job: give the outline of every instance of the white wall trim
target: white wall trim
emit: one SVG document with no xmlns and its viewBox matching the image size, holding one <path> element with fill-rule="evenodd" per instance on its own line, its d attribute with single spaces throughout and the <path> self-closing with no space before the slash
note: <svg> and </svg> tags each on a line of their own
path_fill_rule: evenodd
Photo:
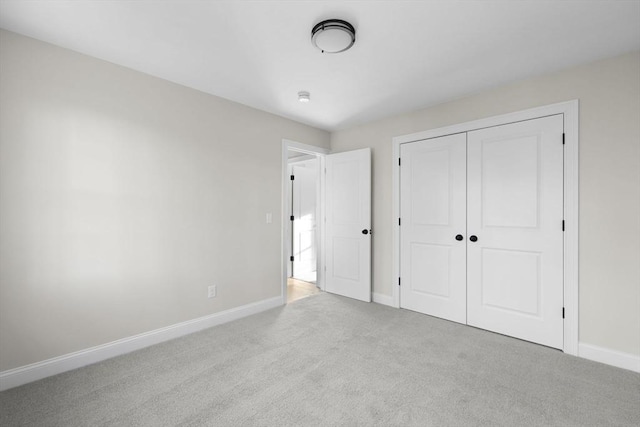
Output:
<svg viewBox="0 0 640 427">
<path fill-rule="evenodd" d="M 315 146 L 294 141 L 285 139 L 283 139 L 282 142 L 283 148 L 289 149 L 300 152 L 313 155 L 320 154 L 329 154 L 330 150 L 326 148 Z"/>
<path fill-rule="evenodd" d="M 640 356 L 621 352 L 593 345 L 581 342 L 580 341 L 578 353 L 579 357 L 606 364 L 640 373 Z"/>
<path fill-rule="evenodd" d="M 288 159 L 288 164 L 291 165 L 296 163 L 305 162 L 309 160 L 317 159 L 315 155 L 305 154 L 303 155 Z"/>
<path fill-rule="evenodd" d="M 394 307 L 394 300 L 392 296 L 390 296 L 378 293 L 374 293 L 372 294 L 373 302 L 376 303 L 389 306 Z"/>
<path fill-rule="evenodd" d="M 579 316 L 579 178 L 578 160 L 579 156 L 579 100 L 564 102 L 458 124 L 397 137 L 392 139 L 392 201 L 393 207 L 392 228 L 393 232 L 392 249 L 392 295 L 394 307 L 400 308 L 400 295 L 398 281 L 400 274 L 400 233 L 398 222 L 400 215 L 400 187 L 398 159 L 400 155 L 401 144 L 465 132 L 558 114 L 564 114 L 565 149 L 564 164 L 564 200 L 565 214 L 564 257 L 564 301 L 565 311 L 563 352 L 578 356 Z"/>
<path fill-rule="evenodd" d="M 278 296 L 209 315 L 129 337 L 28 365 L 0 372 L 0 391 L 2 391 L 51 376 L 82 367 L 173 339 L 277 307 L 282 305 L 282 298 Z"/>
</svg>

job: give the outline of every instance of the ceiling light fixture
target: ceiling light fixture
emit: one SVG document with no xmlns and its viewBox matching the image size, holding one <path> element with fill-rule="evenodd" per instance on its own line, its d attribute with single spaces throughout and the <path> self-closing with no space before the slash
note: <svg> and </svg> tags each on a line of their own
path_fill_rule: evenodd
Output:
<svg viewBox="0 0 640 427">
<path fill-rule="evenodd" d="M 310 102 L 310 93 L 306 91 L 302 91 L 298 92 L 298 98 L 299 102 L 307 103 Z"/>
<path fill-rule="evenodd" d="M 311 39 L 313 44 L 324 53 L 336 53 L 343 52 L 352 47 L 355 42 L 355 28 L 349 23 L 343 20 L 335 19 L 329 19 L 316 24 L 311 31 Z"/>
</svg>

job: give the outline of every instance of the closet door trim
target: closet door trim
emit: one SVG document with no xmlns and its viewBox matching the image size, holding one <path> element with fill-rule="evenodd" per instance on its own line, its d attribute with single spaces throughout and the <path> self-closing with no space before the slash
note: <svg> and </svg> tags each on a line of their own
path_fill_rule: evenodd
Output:
<svg viewBox="0 0 640 427">
<path fill-rule="evenodd" d="M 400 308 L 400 227 L 398 219 L 400 218 L 400 148 L 401 144 L 465 132 L 559 114 L 563 114 L 564 128 L 564 219 L 565 223 L 564 244 L 564 334 L 563 352 L 578 356 L 579 319 L 579 301 L 578 297 L 579 281 L 578 259 L 579 227 L 579 184 L 578 165 L 579 141 L 579 100 L 564 102 L 491 117 L 397 137 L 392 138 L 392 198 L 393 209 L 392 224 L 393 235 L 392 294 L 393 306 Z"/>
</svg>

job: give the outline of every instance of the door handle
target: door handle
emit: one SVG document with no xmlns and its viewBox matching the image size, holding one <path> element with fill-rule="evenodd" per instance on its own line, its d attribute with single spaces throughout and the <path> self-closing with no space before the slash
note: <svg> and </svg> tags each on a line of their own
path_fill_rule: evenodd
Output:
<svg viewBox="0 0 640 427">
<path fill-rule="evenodd" d="M 469 237 L 469 240 L 472 242 L 476 242 L 478 240 L 477 236 L 473 235 Z"/>
<path fill-rule="evenodd" d="M 463 236 L 460 234 L 459 234 L 455 236 L 455 238 L 457 241 L 461 241 L 463 240 Z"/>
<path fill-rule="evenodd" d="M 371 230 L 363 229 L 362 232 L 362 234 L 366 235 L 368 234 L 372 234 Z"/>
</svg>

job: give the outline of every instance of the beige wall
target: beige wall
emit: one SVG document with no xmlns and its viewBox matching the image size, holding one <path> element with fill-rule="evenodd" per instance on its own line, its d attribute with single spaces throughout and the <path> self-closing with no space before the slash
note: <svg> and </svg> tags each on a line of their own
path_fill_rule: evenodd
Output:
<svg viewBox="0 0 640 427">
<path fill-rule="evenodd" d="M 640 54 L 636 52 L 501 87 L 437 106 L 333 133 L 331 139 L 332 151 L 337 152 L 372 146 L 373 156 L 373 225 L 374 229 L 373 262 L 374 292 L 391 296 L 393 279 L 391 273 L 392 258 L 391 141 L 393 137 L 573 99 L 580 99 L 580 341 L 635 355 L 640 355 Z"/>
<path fill-rule="evenodd" d="M 0 371 L 2 371 L 279 295 L 282 291 L 280 274 L 281 146 L 282 138 L 328 147 L 329 133 L 22 36 L 2 30 L 0 34 Z M 218 298 L 207 300 L 207 285 L 217 284 Z M 273 213 L 274 223 L 265 224 L 265 213 Z"/>
<path fill-rule="evenodd" d="M 76 53 L 0 30 L 0 371 L 21 366 L 256 301 L 280 295 L 280 223 L 265 224 L 265 212 L 280 217 L 281 138 L 329 147 L 328 133 Z M 334 133 L 330 144 L 335 152 L 372 146 L 373 158 L 374 292 L 391 296 L 391 137 L 572 99 L 580 99 L 580 211 L 580 340 L 640 356 L 640 54 L 634 53 L 499 88 L 445 104 Z M 218 285 L 218 298 L 206 299 L 206 286 Z"/>
</svg>

